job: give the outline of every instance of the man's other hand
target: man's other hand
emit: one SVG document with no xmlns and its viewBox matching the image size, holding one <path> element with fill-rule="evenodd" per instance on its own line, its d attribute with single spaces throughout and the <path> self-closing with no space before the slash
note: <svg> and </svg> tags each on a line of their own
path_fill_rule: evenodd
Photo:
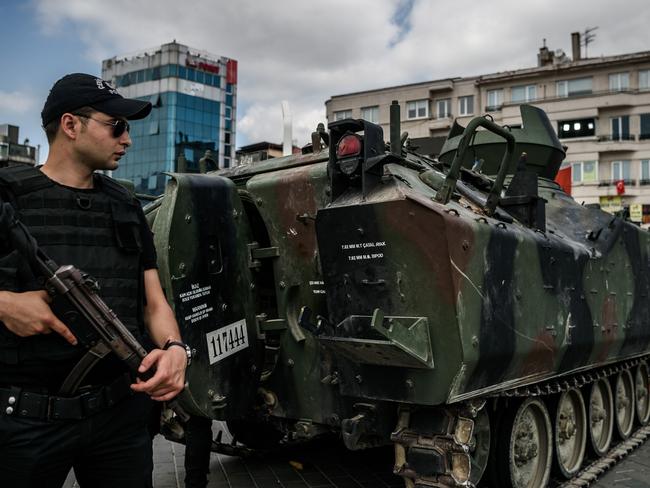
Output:
<svg viewBox="0 0 650 488">
<path fill-rule="evenodd" d="M 139 368 L 139 373 L 143 373 L 154 367 L 156 372 L 150 379 L 143 381 L 139 379 L 130 387 L 137 392 L 143 392 L 151 396 L 152 399 L 158 401 L 166 401 L 170 400 L 179 394 L 184 387 L 185 381 L 185 371 L 187 364 L 187 355 L 185 350 L 180 347 L 171 347 L 166 350 L 158 349 L 154 349 L 143 359 Z"/>
</svg>

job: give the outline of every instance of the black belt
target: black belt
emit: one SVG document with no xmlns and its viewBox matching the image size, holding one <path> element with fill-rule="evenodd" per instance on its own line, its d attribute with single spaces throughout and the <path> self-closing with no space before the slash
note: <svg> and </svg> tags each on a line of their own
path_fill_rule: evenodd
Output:
<svg viewBox="0 0 650 488">
<path fill-rule="evenodd" d="M 82 419 L 98 413 L 111 407 L 133 392 L 130 388 L 132 381 L 130 375 L 126 374 L 119 377 L 109 385 L 91 389 L 74 397 L 64 397 L 52 396 L 26 391 L 18 387 L 0 388 L 0 414 L 10 416 L 60 420 Z"/>
</svg>

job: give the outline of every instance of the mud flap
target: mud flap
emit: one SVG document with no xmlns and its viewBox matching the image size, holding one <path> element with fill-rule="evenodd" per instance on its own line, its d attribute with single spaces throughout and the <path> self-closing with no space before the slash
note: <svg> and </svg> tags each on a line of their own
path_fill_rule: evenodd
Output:
<svg viewBox="0 0 650 488">
<path fill-rule="evenodd" d="M 153 225 L 161 281 L 168 299 L 173 306 L 183 339 L 196 353 L 187 373 L 188 387 L 181 398 L 181 403 L 189 412 L 217 419 L 228 419 L 240 417 L 253 402 L 259 379 L 261 347 L 256 323 L 252 292 L 252 279 L 248 263 L 248 244 L 251 238 L 247 219 L 234 184 L 228 179 L 212 175 L 192 174 L 173 174 L 167 186 L 164 198 Z"/>
</svg>

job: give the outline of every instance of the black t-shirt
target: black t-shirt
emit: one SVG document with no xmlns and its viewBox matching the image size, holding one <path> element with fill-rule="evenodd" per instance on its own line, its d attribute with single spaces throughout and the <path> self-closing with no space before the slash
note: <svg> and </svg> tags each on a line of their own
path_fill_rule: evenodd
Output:
<svg viewBox="0 0 650 488">
<path fill-rule="evenodd" d="M 64 379 L 77 362 L 73 361 L 49 361 L 46 366 L 41 362 L 31 364 L 25 361 L 18 365 L 14 364 L 0 364 L 0 385 L 14 385 L 39 390 L 43 388 L 53 394 L 57 392 Z M 82 382 L 82 385 L 95 385 L 106 384 L 128 369 L 114 354 L 110 353 L 106 357 L 97 363 Z M 137 212 L 140 225 L 140 233 L 142 246 L 141 265 L 143 270 L 153 269 L 157 268 L 157 257 L 153 239 L 153 234 L 148 225 L 142 209 L 137 207 Z M 102 191 L 97 183 L 93 189 L 70 189 L 77 193 L 85 193 L 90 194 Z M 0 257 L 8 254 L 11 250 L 5 242 L 0 237 Z M 67 263 L 56 263 L 62 265 Z"/>
</svg>

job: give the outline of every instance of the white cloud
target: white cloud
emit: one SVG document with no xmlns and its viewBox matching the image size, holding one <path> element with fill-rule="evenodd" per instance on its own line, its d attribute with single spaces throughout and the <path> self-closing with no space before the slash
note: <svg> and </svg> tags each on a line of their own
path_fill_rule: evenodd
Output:
<svg viewBox="0 0 650 488">
<path fill-rule="evenodd" d="M 76 29 L 88 56 L 98 63 L 105 58 L 134 52 L 174 40 L 219 55 L 233 57 L 239 61 L 238 116 L 238 145 L 266 140 L 282 142 L 281 99 L 290 101 L 294 118 L 294 137 L 301 145 L 309 141 L 309 134 L 324 117 L 324 102 L 332 95 L 432 79 L 482 74 L 536 65 L 536 53 L 545 38 L 550 49 L 563 48 L 570 56 L 570 33 L 599 25 L 596 40 L 590 47 L 590 55 L 613 54 L 650 49 L 646 28 L 650 21 L 650 13 L 645 0 L 627 0 L 624 7 L 606 0 L 545 0 L 476 2 L 469 0 L 415 0 L 407 18 L 396 16 L 396 8 L 412 5 L 408 0 L 330 0 L 326 2 L 303 0 L 277 0 L 272 2 L 196 0 L 185 2 L 174 0 L 112 0 L 110 6 L 103 0 L 39 0 L 37 6 L 43 28 L 47 33 L 63 29 Z M 392 18 L 400 18 L 401 27 L 391 22 Z"/>
<path fill-rule="evenodd" d="M 283 131 L 283 124 L 281 102 L 268 102 L 270 103 L 261 102 L 250 105 L 238 122 L 238 130 L 246 134 L 249 143 L 265 141 L 278 143 L 282 143 Z M 324 106 L 315 108 L 307 104 L 289 104 L 292 118 L 293 138 L 299 145 L 303 145 L 310 141 L 310 135 L 316 128 L 318 122 L 326 123 Z"/>
<path fill-rule="evenodd" d="M 38 104 L 36 99 L 32 96 L 20 91 L 7 92 L 0 90 L 0 113 L 4 116 L 5 114 L 10 115 L 25 114 L 35 109 Z"/>
</svg>

